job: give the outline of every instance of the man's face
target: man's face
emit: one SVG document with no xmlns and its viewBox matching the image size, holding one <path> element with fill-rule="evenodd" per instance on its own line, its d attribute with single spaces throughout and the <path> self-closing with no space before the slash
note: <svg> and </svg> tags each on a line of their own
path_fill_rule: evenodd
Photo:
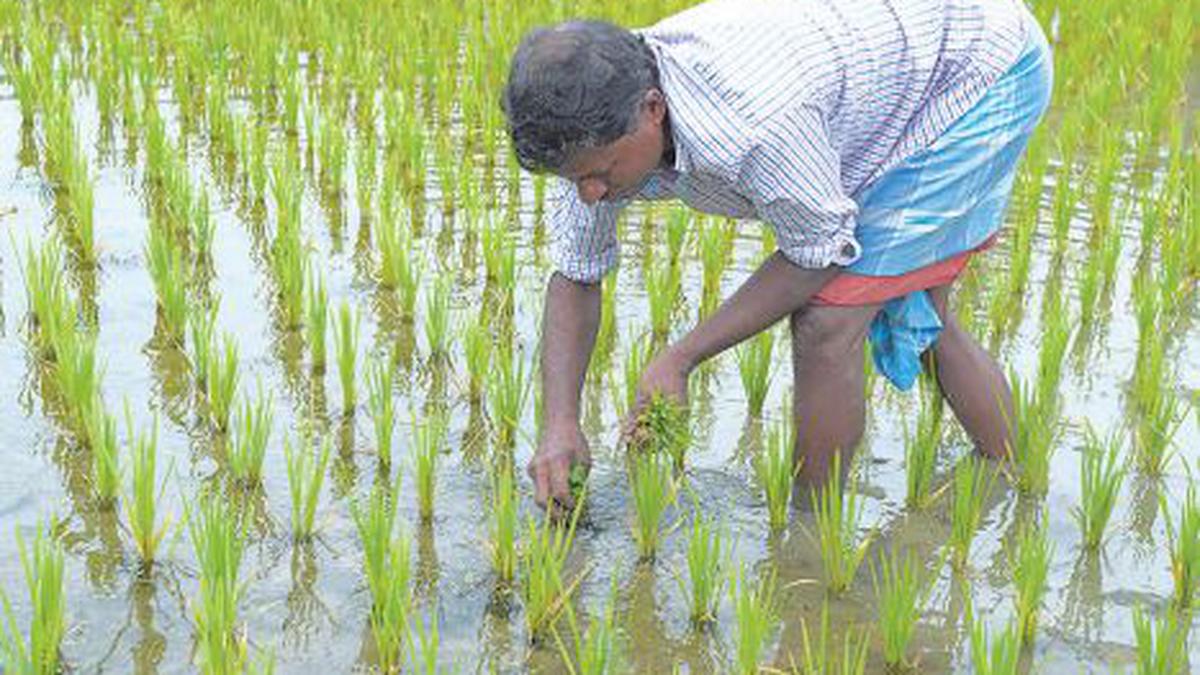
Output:
<svg viewBox="0 0 1200 675">
<path fill-rule="evenodd" d="M 651 89 L 646 95 L 638 115 L 638 123 L 634 130 L 606 145 L 578 152 L 560 175 L 575 183 L 581 201 L 589 205 L 602 201 L 612 201 L 633 195 L 649 173 L 659 165 L 664 149 L 663 126 L 666 111 L 665 100 L 660 91 Z"/>
</svg>

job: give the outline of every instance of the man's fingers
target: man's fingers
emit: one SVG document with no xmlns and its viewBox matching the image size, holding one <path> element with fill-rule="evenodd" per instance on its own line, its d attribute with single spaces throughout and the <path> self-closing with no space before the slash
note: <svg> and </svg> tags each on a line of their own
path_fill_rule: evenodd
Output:
<svg viewBox="0 0 1200 675">
<path fill-rule="evenodd" d="M 635 434 L 639 423 L 640 406 L 629 413 L 623 421 L 620 436 L 620 444 L 628 444 Z"/>
<path fill-rule="evenodd" d="M 552 462 L 549 467 L 550 498 L 570 509 L 573 505 L 573 496 L 571 493 L 569 482 L 569 468 L 565 462 Z"/>
<path fill-rule="evenodd" d="M 631 418 L 626 418 L 622 423 L 619 438 L 619 444 L 624 445 L 628 443 L 632 430 Z"/>
<path fill-rule="evenodd" d="M 535 487 L 535 503 L 542 507 L 546 506 L 549 495 L 549 478 L 547 468 L 544 462 L 535 459 L 530 465 L 530 471 Z"/>
</svg>

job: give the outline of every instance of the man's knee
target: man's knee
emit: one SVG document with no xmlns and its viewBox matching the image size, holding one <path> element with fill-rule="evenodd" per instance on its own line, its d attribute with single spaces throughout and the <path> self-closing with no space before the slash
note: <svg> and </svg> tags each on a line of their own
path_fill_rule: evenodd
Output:
<svg viewBox="0 0 1200 675">
<path fill-rule="evenodd" d="M 875 312 L 871 308 L 853 307 L 812 306 L 793 313 L 790 318 L 794 358 L 798 361 L 803 360 L 807 363 L 830 363 L 850 362 L 860 366 L 861 352 L 867 329 Z"/>
</svg>

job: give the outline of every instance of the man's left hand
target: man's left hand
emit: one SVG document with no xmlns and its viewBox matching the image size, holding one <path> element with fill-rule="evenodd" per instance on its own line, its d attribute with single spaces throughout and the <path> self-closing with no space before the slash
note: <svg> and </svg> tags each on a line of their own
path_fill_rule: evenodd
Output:
<svg viewBox="0 0 1200 675">
<path fill-rule="evenodd" d="M 675 347 L 671 346 L 660 352 L 648 363 L 640 377 L 634 406 L 627 414 L 622 424 L 622 438 L 626 439 L 635 428 L 641 412 L 656 393 L 679 405 L 687 405 L 688 379 L 693 366 Z"/>
</svg>

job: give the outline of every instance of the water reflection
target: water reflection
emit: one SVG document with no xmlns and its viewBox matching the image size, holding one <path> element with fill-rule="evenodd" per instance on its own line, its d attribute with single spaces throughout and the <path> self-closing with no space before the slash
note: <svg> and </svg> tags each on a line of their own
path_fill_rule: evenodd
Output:
<svg viewBox="0 0 1200 675">
<path fill-rule="evenodd" d="M 287 612 L 281 626 L 284 636 L 284 644 L 290 649 L 304 650 L 308 648 L 311 639 L 318 629 L 319 620 L 333 624 L 333 614 L 317 593 L 316 588 L 319 569 L 312 541 L 296 542 L 292 548 L 290 567 L 292 583 L 287 595 L 286 604 Z"/>
</svg>

